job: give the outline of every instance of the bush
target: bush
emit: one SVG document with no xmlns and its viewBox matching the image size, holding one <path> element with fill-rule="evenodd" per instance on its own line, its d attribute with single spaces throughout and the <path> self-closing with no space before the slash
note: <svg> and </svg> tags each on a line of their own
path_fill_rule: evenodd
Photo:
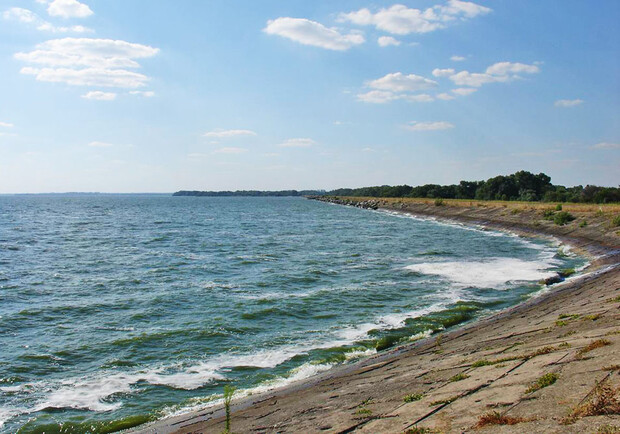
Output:
<svg viewBox="0 0 620 434">
<path fill-rule="evenodd" d="M 588 224 L 586 220 L 582 221 L 579 225 L 579 227 L 581 227 L 582 228 L 587 226 Z"/>
<path fill-rule="evenodd" d="M 613 227 L 617 227 L 620 226 L 620 215 L 616 215 L 612 220 L 612 225 Z"/>
<path fill-rule="evenodd" d="M 556 225 L 564 225 L 571 221 L 575 220 L 575 217 L 571 214 L 565 211 L 563 211 L 558 213 L 554 216 L 553 220 Z"/>
<path fill-rule="evenodd" d="M 558 211 L 562 211 L 563 207 L 562 209 L 562 204 L 557 204 L 555 210 Z"/>
<path fill-rule="evenodd" d="M 434 202 L 435 206 L 444 206 L 444 202 L 443 199 L 439 198 L 436 198 Z"/>
<path fill-rule="evenodd" d="M 555 211 L 547 209 L 549 210 L 543 210 L 543 218 L 546 220 L 553 220 L 555 213 Z"/>
</svg>

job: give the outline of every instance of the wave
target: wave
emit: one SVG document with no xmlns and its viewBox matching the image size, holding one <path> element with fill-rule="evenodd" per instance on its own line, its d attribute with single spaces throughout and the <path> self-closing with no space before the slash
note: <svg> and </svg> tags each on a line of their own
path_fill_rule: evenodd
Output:
<svg viewBox="0 0 620 434">
<path fill-rule="evenodd" d="M 513 258 L 493 258 L 489 260 L 453 262 L 438 262 L 414 264 L 404 268 L 410 271 L 428 275 L 434 275 L 450 281 L 454 284 L 464 287 L 473 287 L 505 289 L 509 283 L 524 282 L 535 282 L 556 274 L 549 269 L 554 265 L 547 261 L 529 261 Z"/>
</svg>

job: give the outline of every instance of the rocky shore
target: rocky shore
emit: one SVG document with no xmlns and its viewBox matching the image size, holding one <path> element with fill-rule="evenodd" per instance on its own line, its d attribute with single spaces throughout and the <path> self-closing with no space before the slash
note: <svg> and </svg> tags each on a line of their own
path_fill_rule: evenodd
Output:
<svg viewBox="0 0 620 434">
<path fill-rule="evenodd" d="M 564 226 L 545 219 L 546 208 L 526 204 L 450 203 L 396 199 L 332 198 L 322 196 L 315 199 L 336 204 L 411 213 L 416 216 L 438 218 L 514 232 L 524 236 L 553 237 L 590 256 L 592 264 L 584 274 L 554 285 L 543 295 L 469 325 L 373 356 L 353 365 L 340 367 L 288 387 L 232 402 L 232 432 L 241 433 L 352 433 L 458 433 L 462 432 L 551 433 L 619 433 L 620 418 L 620 238 L 609 211 L 575 208 L 569 210 L 574 220 Z M 134 431 L 144 433 L 220 433 L 224 431 L 224 410 L 215 407 L 161 421 Z"/>
</svg>

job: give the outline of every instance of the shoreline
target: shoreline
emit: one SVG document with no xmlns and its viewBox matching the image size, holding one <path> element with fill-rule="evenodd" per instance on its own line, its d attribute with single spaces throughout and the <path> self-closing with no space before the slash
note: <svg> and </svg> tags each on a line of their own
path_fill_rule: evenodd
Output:
<svg viewBox="0 0 620 434">
<path fill-rule="evenodd" d="M 452 224 L 463 224 L 507 232 L 525 237 L 539 237 L 556 239 L 590 258 L 590 263 L 583 274 L 552 286 L 550 290 L 534 296 L 517 305 L 439 334 L 376 354 L 349 365 L 340 365 L 318 374 L 275 389 L 235 400 L 232 405 L 233 431 L 242 428 L 241 432 L 366 432 L 374 432 L 402 432 L 408 425 L 390 423 L 400 418 L 401 414 L 373 414 L 375 410 L 368 408 L 374 400 L 380 401 L 380 395 L 361 407 L 353 395 L 374 394 L 375 389 L 372 385 L 380 374 L 384 380 L 398 379 L 398 375 L 385 377 L 386 373 L 430 354 L 437 354 L 437 347 L 451 347 L 450 343 L 465 335 L 478 334 L 490 338 L 486 328 L 511 321 L 515 317 L 523 319 L 563 298 L 586 287 L 596 286 L 602 281 L 611 279 L 612 285 L 608 288 L 613 293 L 620 291 L 620 251 L 617 244 L 602 242 L 599 236 L 592 236 L 592 230 L 584 235 L 570 231 L 550 230 L 499 218 L 496 214 L 485 220 L 479 212 L 473 213 L 445 206 L 439 207 L 431 206 L 427 203 L 395 204 L 382 200 L 314 198 L 326 202 L 401 213 L 424 219 L 432 219 Z M 142 433 L 201 432 L 222 432 L 224 412 L 220 404 L 159 420 L 135 428 L 129 432 Z M 345 379 L 368 377 L 372 378 L 358 385 L 358 391 L 345 400 L 344 405 L 325 408 L 317 416 L 316 408 L 304 403 L 304 399 L 312 401 L 328 393 L 342 396 L 339 391 L 347 387 Z M 440 413 L 446 417 L 455 399 L 429 411 L 419 409 L 425 416 L 410 425 L 427 423 Z M 402 401 L 390 403 L 396 410 L 406 406 Z M 465 357 L 468 352 L 461 350 L 460 357 Z M 424 393 L 425 397 L 432 397 L 433 393 Z M 441 432 L 453 432 L 445 427 Z M 531 429 L 519 424 L 520 429 Z M 505 338 L 497 338 L 500 342 L 505 342 Z M 455 433 L 466 427 L 461 426 Z"/>
</svg>

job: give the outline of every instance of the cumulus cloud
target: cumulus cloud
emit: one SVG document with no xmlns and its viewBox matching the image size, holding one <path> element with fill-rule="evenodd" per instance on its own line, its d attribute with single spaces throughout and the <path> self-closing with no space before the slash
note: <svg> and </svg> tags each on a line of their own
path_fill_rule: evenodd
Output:
<svg viewBox="0 0 620 434">
<path fill-rule="evenodd" d="M 466 96 L 471 94 L 477 91 L 479 89 L 473 88 L 457 88 L 452 90 L 453 93 L 460 96 Z"/>
<path fill-rule="evenodd" d="M 445 28 L 450 22 L 469 19 L 491 12 L 491 9 L 471 2 L 456 0 L 449 0 L 446 4 L 434 6 L 423 10 L 409 7 L 401 4 L 396 4 L 388 8 L 383 8 L 374 13 L 365 8 L 353 12 L 340 14 L 339 21 L 344 22 L 350 22 L 357 25 L 372 25 L 378 29 L 392 34 L 405 35 L 413 33 L 426 33 Z"/>
<path fill-rule="evenodd" d="M 85 94 L 81 95 L 82 98 L 95 100 L 106 101 L 111 101 L 116 99 L 117 95 L 116 93 L 99 91 L 90 91 Z"/>
<path fill-rule="evenodd" d="M 82 18 L 87 17 L 93 14 L 93 12 L 87 5 L 75 0 L 53 0 L 49 5 L 47 9 L 49 15 L 52 16 L 66 18 Z"/>
<path fill-rule="evenodd" d="M 414 74 L 405 75 L 400 72 L 390 73 L 378 79 L 367 82 L 367 86 L 376 89 L 395 92 L 418 91 L 432 88 L 437 86 L 437 82 Z"/>
<path fill-rule="evenodd" d="M 142 96 L 148 98 L 155 96 L 155 92 L 153 91 L 130 91 L 129 94 L 133 95 Z"/>
<path fill-rule="evenodd" d="M 152 57 L 158 53 L 159 49 L 145 45 L 118 40 L 85 38 L 63 38 L 50 40 L 37 45 L 33 51 L 16 53 L 13 57 L 24 62 L 40 66 L 36 67 L 29 66 L 21 69 L 21 73 L 34 75 L 38 81 L 61 82 L 72 85 L 85 86 L 135 88 L 144 86 L 149 79 L 146 75 L 127 70 L 140 67 L 136 59 Z"/>
<path fill-rule="evenodd" d="M 406 75 L 400 72 L 387 74 L 380 78 L 366 82 L 366 87 L 373 89 L 367 92 L 358 94 L 356 98 L 360 101 L 370 103 L 385 103 L 397 100 L 404 100 L 412 102 L 429 102 L 435 99 L 427 94 L 413 94 L 416 92 L 431 89 L 437 86 L 437 82 L 418 75 L 412 74 Z"/>
<path fill-rule="evenodd" d="M 214 153 L 225 154 L 239 154 L 247 152 L 247 149 L 243 148 L 235 147 L 224 147 L 213 151 Z"/>
<path fill-rule="evenodd" d="M 593 149 L 620 149 L 620 143 L 600 142 L 590 147 Z"/>
<path fill-rule="evenodd" d="M 563 100 L 558 100 L 554 102 L 555 107 L 559 107 L 566 108 L 577 106 L 583 104 L 584 102 L 583 100 L 579 99 L 570 100 L 566 99 L 561 99 Z"/>
<path fill-rule="evenodd" d="M 6 20 L 17 21 L 29 25 L 34 26 L 41 31 L 48 31 L 54 33 L 67 33 L 71 32 L 76 33 L 85 33 L 92 32 L 92 29 L 80 25 L 68 26 L 56 26 L 39 17 L 37 14 L 27 9 L 17 7 L 13 7 L 3 12 L 2 16 Z"/>
<path fill-rule="evenodd" d="M 12 128 L 14 125 L 12 123 L 4 122 L 0 122 L 0 127 L 8 128 Z"/>
<path fill-rule="evenodd" d="M 450 59 L 451 60 L 455 62 L 458 62 L 466 60 L 466 58 L 462 56 L 454 55 L 455 56 L 451 56 Z"/>
<path fill-rule="evenodd" d="M 451 95 L 448 93 L 441 93 L 437 95 L 437 99 L 446 100 L 452 100 L 456 98 L 455 96 Z"/>
<path fill-rule="evenodd" d="M 390 36 L 380 36 L 377 41 L 379 46 L 383 47 L 392 46 L 398 46 L 402 43 L 400 41 Z"/>
<path fill-rule="evenodd" d="M 309 147 L 317 143 L 313 140 L 309 138 L 291 138 L 278 145 L 278 146 L 283 147 Z"/>
<path fill-rule="evenodd" d="M 326 49 L 342 51 L 365 42 L 364 36 L 358 32 L 351 32 L 347 34 L 343 34 L 334 28 L 329 28 L 320 23 L 302 18 L 281 17 L 274 20 L 269 21 L 263 31 L 268 34 L 281 36 L 302 44 L 319 47 Z"/>
<path fill-rule="evenodd" d="M 448 77 L 454 74 L 455 70 L 450 68 L 448 69 L 441 69 L 437 68 L 432 71 L 432 75 L 436 77 Z"/>
<path fill-rule="evenodd" d="M 217 130 L 210 131 L 203 134 L 204 137 L 223 139 L 224 138 L 229 138 L 243 136 L 255 136 L 258 134 L 255 132 L 250 130 L 238 129 L 232 129 L 228 130 L 216 129 Z"/>
<path fill-rule="evenodd" d="M 484 73 L 472 73 L 468 71 L 461 71 L 448 76 L 456 85 L 463 86 L 479 87 L 486 83 L 508 82 L 522 78 L 519 74 L 533 74 L 541 72 L 539 66 L 534 64 L 530 65 L 521 63 L 503 62 L 499 62 L 488 67 Z"/>
<path fill-rule="evenodd" d="M 451 129 L 454 128 L 454 125 L 450 123 L 445 121 L 425 122 L 419 122 L 413 121 L 408 124 L 403 128 L 413 131 L 431 131 Z"/>
<path fill-rule="evenodd" d="M 95 147 L 100 148 L 110 147 L 114 146 L 113 144 L 105 142 L 98 141 L 89 142 L 87 146 L 91 147 Z"/>
</svg>

